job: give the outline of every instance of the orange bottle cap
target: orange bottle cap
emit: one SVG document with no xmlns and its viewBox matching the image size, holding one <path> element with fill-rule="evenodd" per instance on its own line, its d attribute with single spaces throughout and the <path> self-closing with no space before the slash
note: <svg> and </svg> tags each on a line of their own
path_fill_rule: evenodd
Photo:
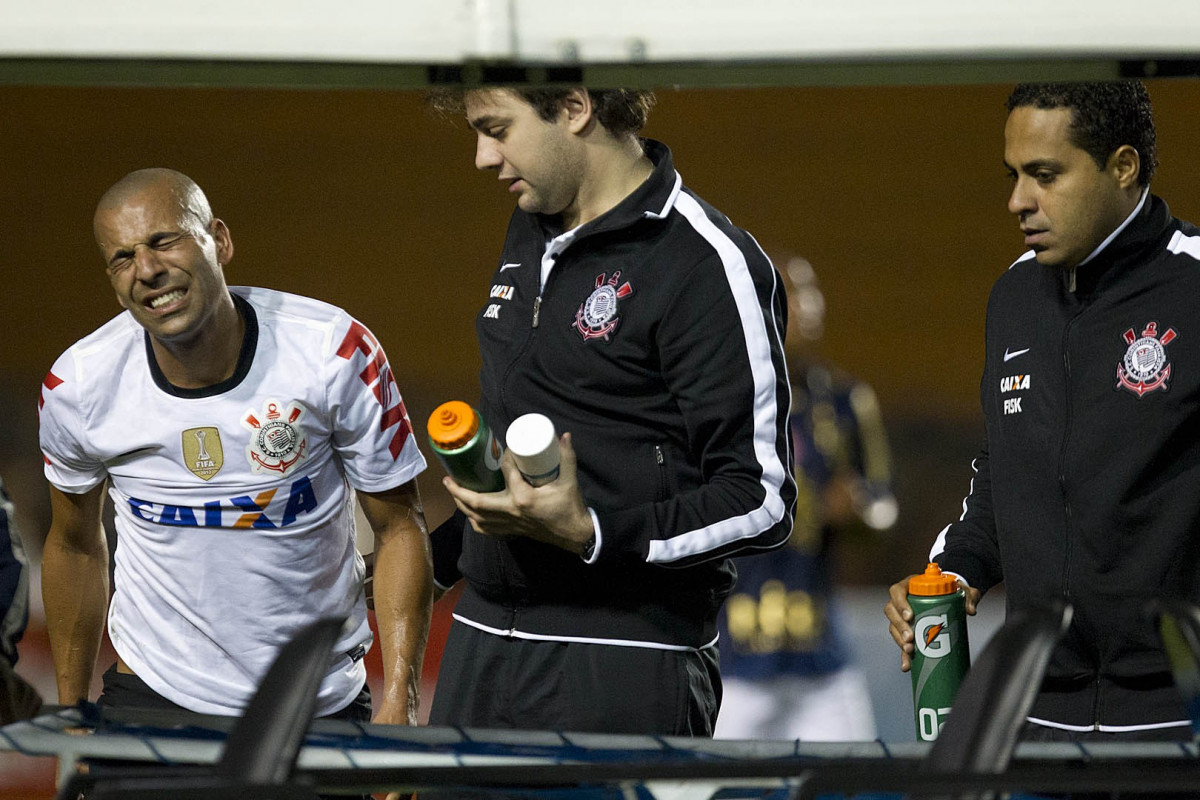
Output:
<svg viewBox="0 0 1200 800">
<path fill-rule="evenodd" d="M 937 563 L 929 562 L 924 574 L 914 576 L 909 580 L 908 594 L 919 596 L 934 596 L 952 594 L 958 590 L 957 578 L 953 575 L 943 574 Z"/>
<path fill-rule="evenodd" d="M 479 428 L 479 419 L 473 408 L 467 403 L 460 401 L 449 401 L 437 407 L 431 415 L 428 422 L 428 431 L 431 441 L 437 446 L 445 450 L 455 450 L 468 444 Z"/>
</svg>

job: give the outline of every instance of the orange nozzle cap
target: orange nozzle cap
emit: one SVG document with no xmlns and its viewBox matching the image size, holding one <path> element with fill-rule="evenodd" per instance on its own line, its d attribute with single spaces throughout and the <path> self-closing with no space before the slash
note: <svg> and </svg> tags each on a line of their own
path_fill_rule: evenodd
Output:
<svg viewBox="0 0 1200 800">
<path fill-rule="evenodd" d="M 924 574 L 914 576 L 909 580 L 908 594 L 919 596 L 932 596 L 952 594 L 958 590 L 957 578 L 952 575 L 944 574 L 936 562 L 929 562 Z"/>
<path fill-rule="evenodd" d="M 468 444 L 479 428 L 479 419 L 473 408 L 468 404 L 460 401 L 449 401 L 437 407 L 431 415 L 428 422 L 428 431 L 431 441 L 440 448 L 447 450 L 458 449 Z"/>
</svg>

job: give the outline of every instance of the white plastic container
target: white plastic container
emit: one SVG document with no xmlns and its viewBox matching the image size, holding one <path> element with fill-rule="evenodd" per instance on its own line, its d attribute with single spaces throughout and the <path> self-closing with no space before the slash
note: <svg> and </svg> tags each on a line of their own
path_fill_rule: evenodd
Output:
<svg viewBox="0 0 1200 800">
<path fill-rule="evenodd" d="M 560 451 L 557 434 L 550 418 L 538 413 L 530 413 L 520 416 L 510 424 L 506 434 L 506 445 L 519 469 L 527 482 L 535 487 L 544 485 L 558 479 L 560 468 Z"/>
</svg>

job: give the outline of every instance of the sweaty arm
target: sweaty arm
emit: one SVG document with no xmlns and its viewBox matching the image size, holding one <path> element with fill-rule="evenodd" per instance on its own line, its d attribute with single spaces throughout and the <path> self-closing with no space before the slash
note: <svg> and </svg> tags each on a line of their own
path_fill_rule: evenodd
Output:
<svg viewBox="0 0 1200 800">
<path fill-rule="evenodd" d="M 374 605 L 380 637 L 384 677 L 384 697 L 374 721 L 378 723 L 416 725 L 419 706 L 420 678 L 430 622 L 433 588 L 430 546 L 417 486 L 415 479 L 393 489 L 375 493 L 359 492 L 358 498 L 375 538 Z"/>
<path fill-rule="evenodd" d="M 44 545 L 42 565 L 42 589 L 48 633 L 55 667 L 59 704 L 70 705 L 87 699 L 106 619 L 109 595 L 108 549 L 101 522 L 104 482 L 81 494 L 68 494 L 54 487 L 50 487 L 52 522 Z"/>
</svg>

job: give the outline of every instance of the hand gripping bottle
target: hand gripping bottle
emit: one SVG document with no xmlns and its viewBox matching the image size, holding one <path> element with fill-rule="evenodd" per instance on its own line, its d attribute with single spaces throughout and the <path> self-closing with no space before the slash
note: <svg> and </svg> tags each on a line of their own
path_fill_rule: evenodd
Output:
<svg viewBox="0 0 1200 800">
<path fill-rule="evenodd" d="M 428 431 L 430 445 L 449 475 L 462 486 L 477 492 L 491 492 L 503 490 L 505 484 L 499 465 L 501 450 L 481 416 L 469 404 L 459 401 L 449 401 L 437 407 L 429 418 Z"/>
<path fill-rule="evenodd" d="M 970 664 L 965 605 L 965 590 L 959 588 L 955 576 L 943 574 L 937 564 L 930 562 L 924 574 L 910 578 L 907 598 L 913 613 L 914 650 L 910 659 L 917 738 L 922 741 L 934 741 L 938 735 Z"/>
</svg>

